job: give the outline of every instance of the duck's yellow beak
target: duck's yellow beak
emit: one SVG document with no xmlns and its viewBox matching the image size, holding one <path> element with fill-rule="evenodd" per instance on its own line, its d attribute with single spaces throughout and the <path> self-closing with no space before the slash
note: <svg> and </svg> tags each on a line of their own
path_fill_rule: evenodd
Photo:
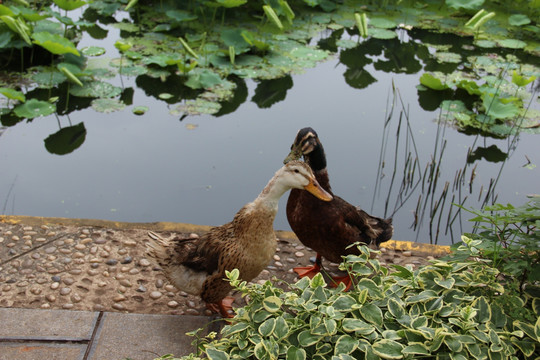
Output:
<svg viewBox="0 0 540 360">
<path fill-rule="evenodd" d="M 284 160 L 283 163 L 286 164 L 291 161 L 294 160 L 299 160 L 302 156 L 302 152 L 300 148 L 301 147 L 293 147 L 288 155 Z"/>
<path fill-rule="evenodd" d="M 312 194 L 319 199 L 325 201 L 329 201 L 333 200 L 333 196 L 323 189 L 319 184 L 315 178 L 314 178 L 303 188 Z"/>
</svg>

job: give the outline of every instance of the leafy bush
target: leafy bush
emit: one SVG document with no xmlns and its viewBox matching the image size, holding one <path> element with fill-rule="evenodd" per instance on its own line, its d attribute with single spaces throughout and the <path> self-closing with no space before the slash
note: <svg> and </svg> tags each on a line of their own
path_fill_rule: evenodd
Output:
<svg viewBox="0 0 540 360">
<path fill-rule="evenodd" d="M 204 354 L 211 359 L 409 359 L 420 357 L 430 359 L 516 359 L 540 356 L 540 318 L 537 312 L 533 322 L 512 319 L 495 300 L 506 292 L 498 280 L 499 270 L 480 261 L 465 260 L 437 261 L 418 269 L 393 265 L 395 271 L 391 272 L 375 259 L 370 259 L 371 250 L 363 245 L 360 256 L 349 255 L 341 266 L 355 278 L 356 286 L 349 292 L 344 292 L 343 284 L 334 290 L 327 287 L 321 274 L 311 279 L 305 278 L 290 286 L 290 291 L 282 290 L 269 281 L 262 285 L 241 283 L 236 270 L 227 274 L 232 285 L 249 299 L 248 305 L 237 310 L 237 315 L 222 331 L 219 340 L 213 332 L 208 337 L 197 340 L 199 353 L 186 356 L 181 359 L 198 359 Z M 171 358 L 171 354 L 161 358 Z"/>
<path fill-rule="evenodd" d="M 500 272 L 499 280 L 506 290 L 505 294 L 497 298 L 497 302 L 502 305 L 506 312 L 518 319 L 533 321 L 540 308 L 540 196 L 536 196 L 523 206 L 517 207 L 498 204 L 486 207 L 482 210 L 466 210 L 476 215 L 471 221 L 478 222 L 476 228 L 481 231 L 477 234 L 465 234 L 462 238 L 464 243 L 457 246 L 452 257 L 457 260 L 461 260 L 472 257 Z"/>
</svg>

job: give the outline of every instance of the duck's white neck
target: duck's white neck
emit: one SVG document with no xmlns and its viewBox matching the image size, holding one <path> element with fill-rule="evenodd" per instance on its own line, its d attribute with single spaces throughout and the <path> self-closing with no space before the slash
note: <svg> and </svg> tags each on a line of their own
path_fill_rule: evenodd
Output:
<svg viewBox="0 0 540 360">
<path fill-rule="evenodd" d="M 279 200 L 283 195 L 287 191 L 291 188 L 284 184 L 277 179 L 277 175 L 273 177 L 262 191 L 255 200 L 254 202 L 261 203 L 265 204 L 266 206 L 274 209 L 277 211 L 278 204 Z"/>
</svg>

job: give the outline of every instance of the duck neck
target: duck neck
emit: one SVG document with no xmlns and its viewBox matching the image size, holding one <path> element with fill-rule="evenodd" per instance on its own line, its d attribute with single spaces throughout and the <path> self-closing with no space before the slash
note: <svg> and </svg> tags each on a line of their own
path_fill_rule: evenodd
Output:
<svg viewBox="0 0 540 360">
<path fill-rule="evenodd" d="M 282 184 L 278 181 L 275 175 L 268 183 L 253 203 L 264 205 L 266 207 L 271 209 L 275 212 L 277 212 L 278 204 L 279 200 L 284 193 L 290 189 L 290 188 Z"/>
<path fill-rule="evenodd" d="M 308 154 L 304 156 L 305 160 L 310 166 L 313 171 L 316 178 L 322 188 L 327 191 L 331 193 L 331 188 L 328 174 L 326 166 L 327 166 L 325 153 L 322 145 L 320 143 L 313 151 Z"/>
</svg>

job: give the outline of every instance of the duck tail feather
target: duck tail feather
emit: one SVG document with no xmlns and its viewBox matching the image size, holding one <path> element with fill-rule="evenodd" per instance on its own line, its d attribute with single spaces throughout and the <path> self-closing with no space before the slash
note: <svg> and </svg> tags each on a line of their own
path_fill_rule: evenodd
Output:
<svg viewBox="0 0 540 360">
<path fill-rule="evenodd" d="M 149 257 L 155 264 L 155 265 L 162 266 L 163 260 L 167 259 L 169 255 L 168 253 L 172 243 L 168 240 L 163 238 L 159 235 L 155 233 L 150 231 L 148 235 L 150 239 L 146 244 L 146 252 Z"/>
</svg>

